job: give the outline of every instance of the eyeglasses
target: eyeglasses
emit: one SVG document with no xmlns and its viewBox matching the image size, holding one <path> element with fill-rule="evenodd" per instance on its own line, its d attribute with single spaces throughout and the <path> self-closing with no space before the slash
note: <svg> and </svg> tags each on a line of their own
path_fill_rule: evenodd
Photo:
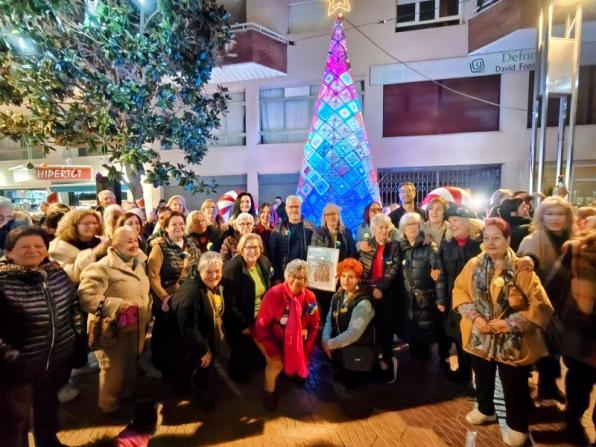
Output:
<svg viewBox="0 0 596 447">
<path fill-rule="evenodd" d="M 259 251 L 261 247 L 257 245 L 255 246 L 246 246 L 245 245 L 244 250 L 249 251 Z"/>
<path fill-rule="evenodd" d="M 239 226 L 253 226 L 253 223 L 251 222 L 237 222 L 236 225 Z"/>
<path fill-rule="evenodd" d="M 90 226 L 98 226 L 100 225 L 96 222 L 81 222 L 77 225 L 89 227 Z"/>
<path fill-rule="evenodd" d="M 325 213 L 324 216 L 326 217 L 337 216 L 338 214 L 339 213 L 332 212 L 330 213 Z"/>
<path fill-rule="evenodd" d="M 369 211 L 372 212 L 380 212 L 383 210 L 379 207 L 371 207 Z"/>
</svg>

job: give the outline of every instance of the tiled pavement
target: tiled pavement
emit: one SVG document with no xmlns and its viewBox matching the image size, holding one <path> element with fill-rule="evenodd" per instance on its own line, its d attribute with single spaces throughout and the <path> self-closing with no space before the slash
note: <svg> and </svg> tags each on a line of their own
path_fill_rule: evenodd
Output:
<svg viewBox="0 0 596 447">
<path fill-rule="evenodd" d="M 300 387 L 285 379 L 280 382 L 280 399 L 278 411 L 272 412 L 263 411 L 261 401 L 262 373 L 255 373 L 251 384 L 238 386 L 227 381 L 224 375 L 216 374 L 213 386 L 217 400 L 217 408 L 212 414 L 206 414 L 188 402 L 178 401 L 170 388 L 159 380 L 139 377 L 137 395 L 158 399 L 164 403 L 164 422 L 151 445 L 173 447 L 215 445 L 238 446 L 437 446 L 464 446 L 467 430 L 477 431 L 476 446 L 481 447 L 501 446 L 498 425 L 473 427 L 466 423 L 465 415 L 473 406 L 471 390 L 445 381 L 435 359 L 428 363 L 424 376 L 412 376 L 407 350 L 399 351 L 400 367 L 398 382 L 393 385 L 370 382 L 363 386 L 346 388 L 333 382 L 331 366 L 324 360 L 321 352 L 316 352 L 311 369 L 311 375 L 305 387 Z M 76 377 L 75 381 L 83 392 L 78 399 L 61 407 L 62 430 L 59 434 L 61 441 L 72 446 L 93 446 L 114 445 L 110 439 L 122 429 L 122 425 L 111 425 L 102 420 L 96 406 L 97 374 Z M 553 404 L 537 409 L 531 433 L 537 445 L 560 446 L 567 445 L 562 430 L 562 414 Z"/>
</svg>

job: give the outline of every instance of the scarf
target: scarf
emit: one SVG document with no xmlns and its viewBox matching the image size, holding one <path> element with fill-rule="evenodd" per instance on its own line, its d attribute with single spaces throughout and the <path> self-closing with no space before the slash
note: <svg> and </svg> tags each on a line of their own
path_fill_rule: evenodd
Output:
<svg viewBox="0 0 596 447">
<path fill-rule="evenodd" d="M 216 291 L 212 291 L 208 289 L 207 292 L 208 297 L 212 310 L 214 318 L 214 350 L 218 358 L 227 360 L 229 352 L 225 339 L 223 324 L 224 303 L 223 296 L 220 289 Z"/>
<path fill-rule="evenodd" d="M 306 294 L 305 288 L 300 295 L 293 295 L 289 288 L 288 282 L 284 282 L 282 290 L 283 295 L 286 300 L 289 311 L 288 318 L 284 333 L 284 368 L 287 375 L 297 375 L 303 378 L 308 377 L 308 371 L 306 359 L 304 351 L 304 345 L 302 333 L 302 308 Z"/>
</svg>

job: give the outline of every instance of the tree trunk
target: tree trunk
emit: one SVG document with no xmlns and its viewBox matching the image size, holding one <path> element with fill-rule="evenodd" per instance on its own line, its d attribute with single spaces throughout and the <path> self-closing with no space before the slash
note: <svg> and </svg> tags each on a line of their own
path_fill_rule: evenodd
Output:
<svg viewBox="0 0 596 447">
<path fill-rule="evenodd" d="M 141 174 L 134 170 L 132 166 L 128 165 L 125 165 L 125 169 L 128 179 L 128 186 L 131 193 L 135 202 L 139 200 L 143 199 L 143 191 L 141 179 Z"/>
</svg>

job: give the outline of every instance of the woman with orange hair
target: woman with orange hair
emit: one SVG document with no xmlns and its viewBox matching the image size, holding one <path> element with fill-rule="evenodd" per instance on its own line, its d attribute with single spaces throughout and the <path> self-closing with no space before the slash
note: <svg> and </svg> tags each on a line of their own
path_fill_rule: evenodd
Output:
<svg viewBox="0 0 596 447">
<path fill-rule="evenodd" d="M 338 291 L 333 295 L 329 312 L 323 329 L 322 346 L 327 356 L 332 359 L 344 370 L 348 372 L 360 372 L 371 371 L 375 365 L 377 356 L 375 349 L 374 324 L 370 324 L 375 314 L 370 298 L 370 290 L 359 288 L 359 283 L 364 271 L 363 265 L 357 260 L 352 258 L 347 258 L 338 264 L 337 273 L 340 283 Z"/>
</svg>

